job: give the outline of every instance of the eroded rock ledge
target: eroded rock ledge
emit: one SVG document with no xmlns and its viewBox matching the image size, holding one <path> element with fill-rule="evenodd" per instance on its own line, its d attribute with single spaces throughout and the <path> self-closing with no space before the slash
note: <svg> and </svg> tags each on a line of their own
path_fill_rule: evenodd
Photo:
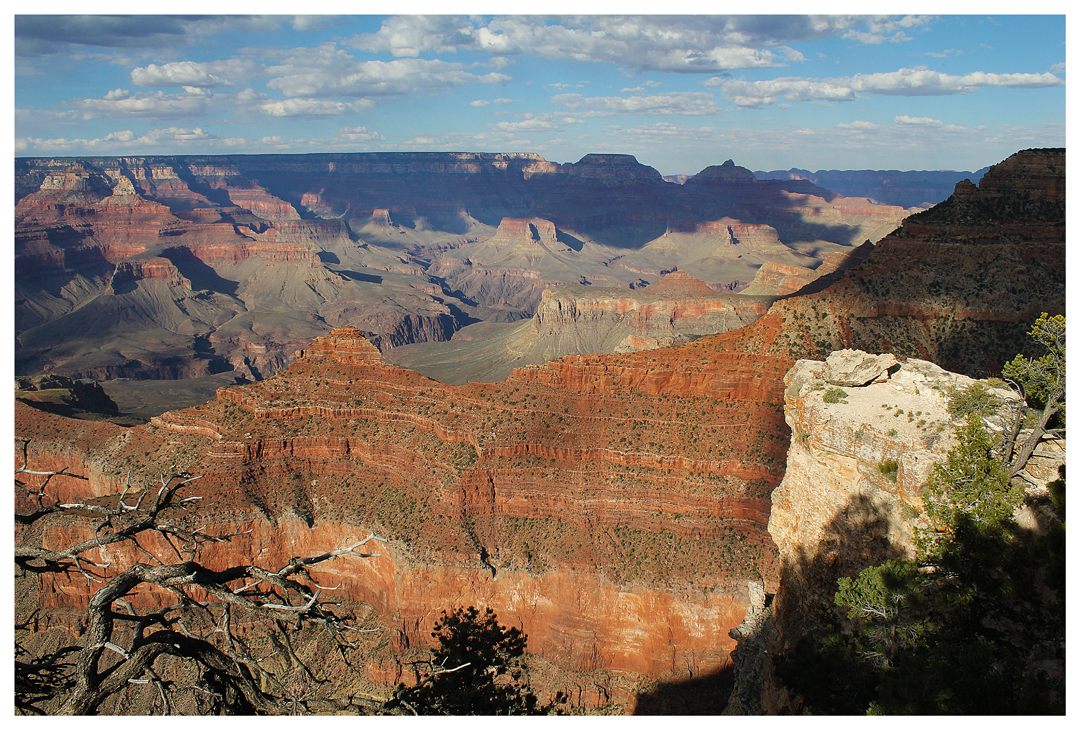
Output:
<svg viewBox="0 0 1080 730">
<path fill-rule="evenodd" d="M 751 584 L 751 605 L 743 624 L 730 632 L 740 645 L 732 654 L 739 678 L 728 710 L 735 714 L 786 714 L 800 711 L 800 703 L 773 677 L 771 657 L 792 648 L 801 637 L 815 630 L 811 620 L 822 606 L 831 605 L 837 579 L 894 557 L 915 557 L 914 532 L 923 522 L 921 495 L 933 468 L 955 446 L 954 428 L 958 423 L 948 410 L 948 389 L 968 387 L 975 380 L 912 357 L 900 363 L 892 353 L 876 355 L 857 350 L 832 352 L 826 361 L 800 360 L 785 374 L 784 414 L 792 433 L 784 479 L 773 492 L 768 531 L 778 547 L 782 567 L 779 591 L 771 602 Z M 1033 485 L 1029 497 L 1055 477 L 1057 464 L 1064 463 L 1064 441 L 1046 442 L 1024 471 Z M 993 391 L 1005 401 L 1014 401 L 1017 396 L 1004 386 Z M 1024 509 L 1018 516 L 1021 522 L 1033 518 Z"/>
</svg>

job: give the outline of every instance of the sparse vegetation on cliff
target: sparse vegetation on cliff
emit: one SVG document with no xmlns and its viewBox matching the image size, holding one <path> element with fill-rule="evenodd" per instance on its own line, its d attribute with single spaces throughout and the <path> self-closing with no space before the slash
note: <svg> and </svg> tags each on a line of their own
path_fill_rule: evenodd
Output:
<svg viewBox="0 0 1080 730">
<path fill-rule="evenodd" d="M 1022 420 L 1019 408 L 1010 408 L 982 382 L 948 392 L 950 412 L 964 420 L 956 429 L 957 445 L 933 469 L 923 494 L 923 512 L 917 517 L 917 559 L 894 558 L 838 580 L 834 600 L 837 610 L 817 618 L 822 629 L 803 638 L 793 650 L 776 659 L 777 676 L 815 712 L 846 714 L 1055 714 L 1064 712 L 1065 582 L 1064 465 L 1046 497 L 1027 506 L 1039 512 L 1037 527 L 1022 527 L 1014 518 L 1025 499 L 1024 481 L 1017 477 L 1044 433 L 1043 427 L 1064 401 L 1065 322 L 1043 316 L 1030 335 L 1051 353 L 1036 360 L 1019 357 L 1006 370 L 1006 377 L 1027 378 L 1028 404 L 1039 408 L 1035 429 L 1025 432 L 1018 449 L 1012 448 L 1021 431 L 1007 427 Z M 893 465 L 883 461 L 878 470 L 887 475 Z"/>
</svg>

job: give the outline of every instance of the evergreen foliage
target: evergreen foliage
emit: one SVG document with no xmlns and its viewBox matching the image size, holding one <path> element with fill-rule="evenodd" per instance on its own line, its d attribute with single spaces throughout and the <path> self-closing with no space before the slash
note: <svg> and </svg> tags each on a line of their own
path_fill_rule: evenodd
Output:
<svg viewBox="0 0 1080 730">
<path fill-rule="evenodd" d="M 1061 315 L 1051 317 L 1044 312 L 1033 326 L 1028 335 L 1046 351 L 1040 358 L 1029 358 L 1019 354 L 1002 368 L 1004 377 L 1018 384 L 1030 406 L 1041 410 L 1048 406 L 1055 406 L 1063 425 L 1065 410 L 1065 363 L 1066 345 L 1065 341 L 1066 325 L 1065 317 Z"/>
<path fill-rule="evenodd" d="M 964 388 L 953 385 L 948 386 L 946 390 L 949 414 L 956 418 L 961 419 L 973 415 L 980 417 L 986 417 L 995 413 L 1002 406 L 1002 399 L 998 396 L 984 383 L 978 381 Z"/>
<path fill-rule="evenodd" d="M 1065 712 L 1064 677 L 1050 677 L 1045 667 L 1064 662 L 1065 618 L 1065 468 L 1049 486 L 1051 501 L 1042 508 L 1052 515 L 1049 529 L 1041 534 L 1020 529 L 1012 517 L 1023 497 L 1023 486 L 1011 479 L 1023 464 L 1004 459 L 1003 439 L 988 432 L 984 419 L 992 414 L 995 395 L 978 382 L 966 390 L 950 393 L 950 407 L 965 421 L 956 429 L 957 445 L 932 472 L 922 498 L 928 524 L 916 536 L 917 560 L 896 559 L 862 570 L 856 577 L 839 579 L 834 599 L 837 609 L 817 618 L 822 631 L 803 638 L 793 650 L 775 660 L 779 678 L 802 697 L 810 711 L 843 714 L 1060 714 Z M 1051 352 L 1034 362 L 1018 356 L 1006 369 L 1005 376 L 1021 383 L 1031 402 L 1046 410 L 1064 402 L 1064 318 L 1042 316 L 1030 334 Z M 1024 462 L 1031 451 L 1026 446 L 1020 451 Z"/>
<path fill-rule="evenodd" d="M 527 647 L 527 636 L 516 628 L 506 628 L 498 623 L 496 614 L 489 608 L 482 614 L 474 606 L 467 609 L 459 608 L 451 613 L 444 612 L 431 634 L 440 644 L 433 652 L 433 670 L 425 680 L 413 687 L 399 686 L 387 709 L 406 708 L 418 714 L 431 715 L 528 715 L 549 713 L 552 707 L 539 707 L 537 698 L 529 689 L 522 658 Z"/>
</svg>

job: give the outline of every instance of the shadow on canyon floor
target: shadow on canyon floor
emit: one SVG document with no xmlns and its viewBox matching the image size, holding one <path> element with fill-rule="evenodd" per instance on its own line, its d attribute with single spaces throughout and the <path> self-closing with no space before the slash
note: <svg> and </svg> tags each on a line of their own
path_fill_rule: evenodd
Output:
<svg viewBox="0 0 1080 730">
<path fill-rule="evenodd" d="M 718 715 L 723 712 L 734 687 L 735 679 L 734 667 L 730 664 L 720 670 L 682 681 L 657 684 L 651 689 L 638 695 L 634 715 L 650 716 L 663 715 Z"/>
</svg>

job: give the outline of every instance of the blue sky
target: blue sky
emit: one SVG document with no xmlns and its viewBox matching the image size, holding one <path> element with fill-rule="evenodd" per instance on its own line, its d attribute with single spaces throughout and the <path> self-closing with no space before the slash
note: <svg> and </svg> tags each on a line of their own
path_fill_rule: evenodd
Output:
<svg viewBox="0 0 1080 730">
<path fill-rule="evenodd" d="M 591 152 L 629 153 L 665 174 L 690 174 L 730 158 L 750 169 L 979 169 L 1026 147 L 1065 146 L 1065 16 L 1055 15 L 586 16 L 412 15 L 396 16 L 15 16 L 14 99 L 15 156 L 34 156 L 421 151 L 535 152 L 552 161 L 572 162 Z M 340 10 L 342 5 L 263 3 L 185 3 L 187 12 L 262 10 Z M 515 11 L 632 8 L 636 4 L 551 3 L 514 4 Z M 688 12 L 677 2 L 647 6 L 668 12 Z M 363 10 L 386 9 L 389 2 L 344 6 Z"/>
</svg>

